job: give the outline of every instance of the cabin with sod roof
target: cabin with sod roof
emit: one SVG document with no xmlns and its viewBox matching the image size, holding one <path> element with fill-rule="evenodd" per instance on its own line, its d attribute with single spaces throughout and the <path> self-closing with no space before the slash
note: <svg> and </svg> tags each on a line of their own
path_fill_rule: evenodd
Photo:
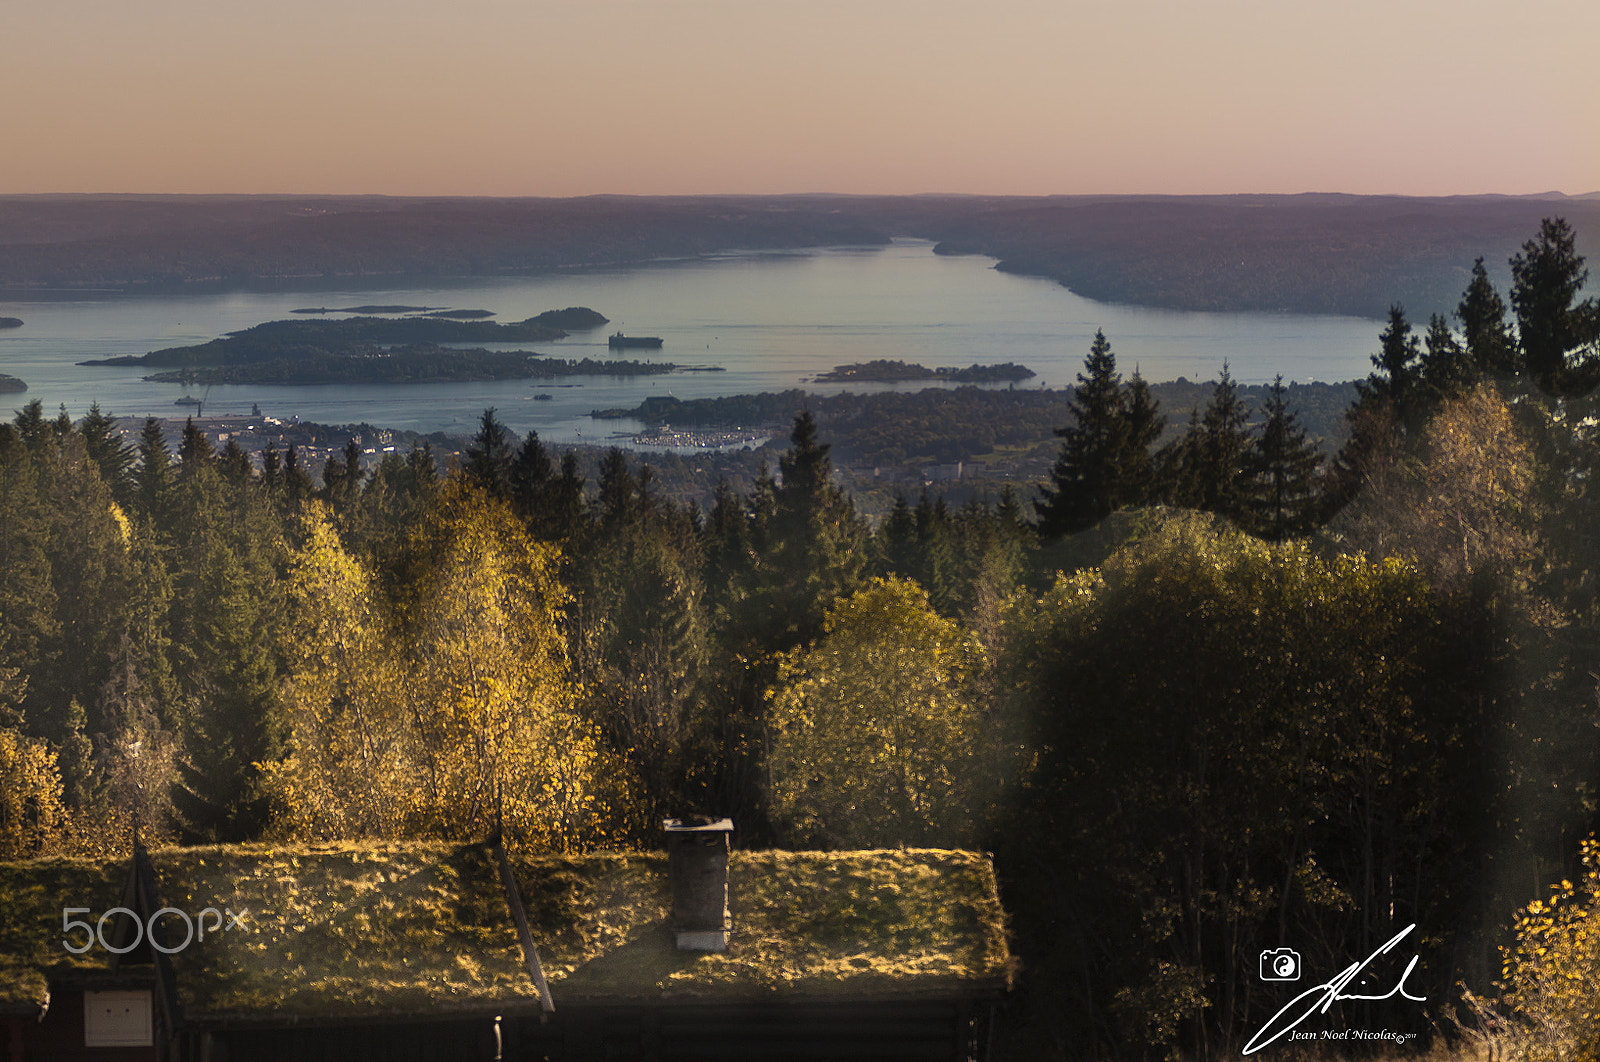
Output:
<svg viewBox="0 0 1600 1062">
<path fill-rule="evenodd" d="M 669 823 L 668 853 L 508 856 L 498 842 L 215 846 L 136 851 L 131 861 L 110 864 L 59 858 L 0 864 L 0 1059 L 213 1062 L 320 1060 L 839 1059 L 984 1060 L 992 1009 L 1009 986 L 1012 966 L 992 865 L 984 855 L 943 849 L 833 852 L 727 851 L 727 822 Z"/>
</svg>

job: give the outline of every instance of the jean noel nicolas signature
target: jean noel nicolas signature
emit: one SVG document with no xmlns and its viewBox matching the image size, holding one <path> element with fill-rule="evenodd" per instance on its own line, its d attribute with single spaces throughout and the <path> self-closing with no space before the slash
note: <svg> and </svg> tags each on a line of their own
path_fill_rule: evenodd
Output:
<svg viewBox="0 0 1600 1062">
<path fill-rule="evenodd" d="M 1414 955 L 1399 978 L 1398 984 L 1388 992 L 1380 995 L 1347 993 L 1343 990 L 1359 977 L 1367 966 L 1393 949 L 1417 927 L 1413 922 L 1361 962 L 1351 964 L 1328 982 L 1305 991 L 1278 1011 L 1246 1045 L 1241 1054 L 1250 1055 L 1290 1033 L 1302 1022 L 1316 1012 L 1326 1013 L 1336 1001 L 1380 1001 L 1397 996 L 1422 1003 L 1427 997 L 1413 995 L 1406 990 L 1406 981 L 1419 962 L 1419 957 Z"/>
</svg>

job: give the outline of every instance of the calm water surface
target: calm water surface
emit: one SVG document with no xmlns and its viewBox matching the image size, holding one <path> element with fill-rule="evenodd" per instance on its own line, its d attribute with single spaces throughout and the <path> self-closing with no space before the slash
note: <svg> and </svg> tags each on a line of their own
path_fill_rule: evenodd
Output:
<svg viewBox="0 0 1600 1062">
<path fill-rule="evenodd" d="M 925 241 L 901 240 L 882 248 L 837 248 L 787 253 L 729 253 L 709 259 L 606 272 L 464 281 L 419 288 L 122 296 L 111 293 L 14 301 L 0 294 L 0 316 L 21 317 L 25 327 L 0 333 L 0 370 L 28 382 L 27 394 L 9 396 L 12 407 L 38 397 L 52 413 L 63 402 L 75 418 L 95 402 L 120 416 L 177 416 L 185 411 L 172 403 L 187 389 L 141 381 L 148 368 L 81 368 L 76 362 L 204 341 L 307 307 L 393 304 L 496 311 L 498 321 L 516 321 L 549 309 L 585 304 L 612 318 L 611 326 L 531 348 L 560 358 L 607 357 L 606 335 L 613 330 L 664 337 L 664 350 L 625 355 L 721 367 L 723 372 L 627 378 L 565 378 L 557 388 L 527 380 L 468 384 L 279 387 L 217 386 L 207 396 L 206 412 L 248 412 L 253 402 L 269 415 L 331 423 L 361 422 L 422 431 L 469 431 L 485 407 L 494 405 L 509 426 L 558 442 L 595 441 L 638 426 L 630 421 L 591 421 L 592 408 L 629 407 L 654 394 L 693 398 L 802 387 L 821 392 L 890 389 L 887 385 L 808 384 L 810 378 L 839 364 L 885 358 L 943 367 L 1018 361 L 1039 373 L 1027 386 L 1063 387 L 1074 382 L 1096 328 L 1105 330 L 1125 374 L 1137 366 L 1149 380 L 1214 378 L 1226 359 L 1235 378 L 1245 382 L 1342 380 L 1366 376 L 1381 323 L 1350 317 L 1173 312 L 1103 304 L 1079 297 L 1052 281 L 999 274 L 987 257 L 937 257 Z"/>
</svg>

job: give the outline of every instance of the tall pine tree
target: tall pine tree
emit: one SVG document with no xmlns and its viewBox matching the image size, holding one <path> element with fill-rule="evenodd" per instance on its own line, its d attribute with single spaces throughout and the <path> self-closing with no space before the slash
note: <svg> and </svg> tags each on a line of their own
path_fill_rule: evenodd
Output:
<svg viewBox="0 0 1600 1062">
<path fill-rule="evenodd" d="M 1317 475 L 1323 460 L 1315 445 L 1308 440 L 1295 415 L 1288 407 L 1285 389 L 1280 374 L 1275 380 L 1264 408 L 1265 421 L 1252 449 L 1250 477 L 1244 485 L 1244 525 L 1260 537 L 1273 541 L 1306 535 L 1315 528 L 1320 504 Z"/>
<path fill-rule="evenodd" d="M 1125 394 L 1110 345 L 1103 332 L 1097 330 L 1070 407 L 1075 422 L 1054 432 L 1063 442 L 1048 484 L 1041 486 L 1041 499 L 1036 505 L 1039 532 L 1046 537 L 1056 537 L 1093 527 L 1116 509 L 1148 502 L 1153 476 L 1148 446 L 1160 435 L 1165 420 L 1137 374 Z"/>
</svg>

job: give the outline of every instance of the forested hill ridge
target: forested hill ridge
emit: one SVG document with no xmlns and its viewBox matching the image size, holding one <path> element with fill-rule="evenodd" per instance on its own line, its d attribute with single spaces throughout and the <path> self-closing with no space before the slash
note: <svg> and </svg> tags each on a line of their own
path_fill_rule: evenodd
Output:
<svg viewBox="0 0 1600 1062">
<path fill-rule="evenodd" d="M 526 274 L 632 264 L 729 250 L 882 244 L 895 235 L 935 240 L 943 253 L 978 253 L 998 258 L 1004 270 L 1055 279 L 1090 299 L 1189 310 L 1333 313 L 1379 317 L 1397 300 L 1418 319 L 1451 309 L 1476 256 L 1485 256 L 1497 284 L 1507 281 L 1501 265 L 1542 216 L 1560 212 L 1581 234 L 1580 254 L 1600 254 L 1600 198 L 1553 195 L 1437 198 L 1329 195 L 983 197 L 961 196 L 592 197 L 573 199 L 409 199 L 380 197 L 0 196 L 0 289 L 110 285 L 135 290 L 337 285 L 420 283 L 444 276 Z"/>
</svg>

